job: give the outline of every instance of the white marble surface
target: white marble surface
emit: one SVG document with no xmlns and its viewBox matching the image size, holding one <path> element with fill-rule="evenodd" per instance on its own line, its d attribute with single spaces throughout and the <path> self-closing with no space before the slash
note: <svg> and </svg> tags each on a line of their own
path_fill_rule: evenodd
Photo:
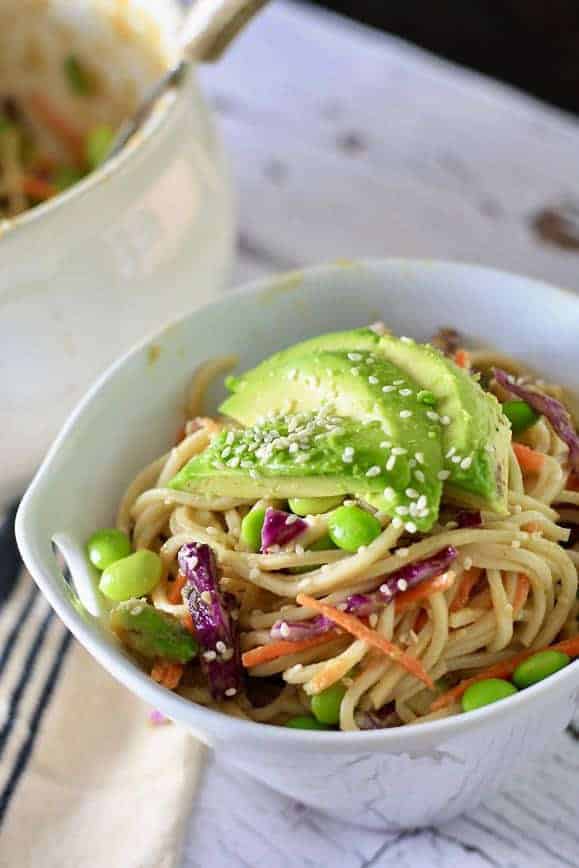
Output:
<svg viewBox="0 0 579 868">
<path fill-rule="evenodd" d="M 521 271 L 579 291 L 579 254 L 540 241 L 531 224 L 537 211 L 579 196 L 579 124 L 573 119 L 498 84 L 438 60 L 396 40 L 317 12 L 278 3 L 269 8 L 218 66 L 203 73 L 205 89 L 217 109 L 239 193 L 240 254 L 236 272 L 237 281 L 272 271 L 335 258 L 390 255 L 463 259 Z M 394 837 L 346 828 L 260 786 L 234 770 L 221 768 L 210 757 L 186 835 L 183 868 L 327 868 L 387 868 L 504 866 L 510 868 L 553 868 L 579 865 L 579 742 L 571 730 L 549 744 L 545 756 L 477 811 L 445 827 L 405 833 Z"/>
</svg>

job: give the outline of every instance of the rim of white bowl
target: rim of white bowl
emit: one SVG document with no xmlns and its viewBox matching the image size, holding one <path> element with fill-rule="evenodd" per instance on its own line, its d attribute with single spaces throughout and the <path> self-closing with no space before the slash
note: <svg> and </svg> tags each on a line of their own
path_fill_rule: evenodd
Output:
<svg viewBox="0 0 579 868">
<path fill-rule="evenodd" d="M 276 743 L 287 742 L 297 745 L 313 744 L 325 751 L 364 749 L 381 744 L 395 743 L 403 750 L 405 741 L 411 742 L 421 735 L 436 740 L 482 726 L 489 720 L 515 715 L 518 709 L 539 701 L 560 686 L 573 680 L 579 685 L 579 668 L 573 662 L 548 678 L 505 699 L 472 712 L 459 714 L 437 720 L 391 728 L 350 732 L 303 730 L 238 719 L 195 703 L 158 685 L 120 651 L 95 634 L 71 603 L 62 603 L 53 586 L 53 579 L 44 575 L 43 560 L 34 539 L 28 539 L 29 527 L 33 530 L 36 507 L 36 491 L 50 475 L 51 466 L 63 443 L 75 427 L 86 407 L 96 400 L 102 389 L 131 358 L 158 341 L 164 332 L 209 308 L 229 305 L 238 297 L 255 296 L 269 292 L 280 280 L 298 274 L 306 277 L 326 278 L 346 267 L 360 267 L 374 270 L 384 267 L 410 266 L 473 272 L 505 281 L 523 279 L 535 296 L 561 295 L 568 304 L 579 306 L 579 296 L 571 290 L 556 287 L 538 279 L 525 277 L 516 273 L 459 261 L 393 257 L 348 260 L 347 265 L 336 263 L 322 264 L 258 279 L 228 292 L 225 296 L 195 309 L 139 342 L 109 367 L 90 388 L 69 416 L 22 499 L 15 522 L 16 538 L 25 564 L 57 614 L 78 640 L 102 665 L 127 687 L 171 718 L 200 731 L 225 731 Z"/>
<path fill-rule="evenodd" d="M 20 230 L 24 231 L 29 225 L 43 218 L 71 202 L 71 200 L 86 196 L 94 187 L 108 180 L 122 169 L 128 161 L 138 156 L 145 148 L 153 146 L 188 91 L 187 87 L 194 72 L 190 63 L 179 86 L 164 97 L 166 104 L 158 106 L 147 120 L 143 126 L 115 156 L 90 172 L 80 180 L 58 194 L 12 218 L 8 218 L 0 222 L 0 242 Z"/>
</svg>

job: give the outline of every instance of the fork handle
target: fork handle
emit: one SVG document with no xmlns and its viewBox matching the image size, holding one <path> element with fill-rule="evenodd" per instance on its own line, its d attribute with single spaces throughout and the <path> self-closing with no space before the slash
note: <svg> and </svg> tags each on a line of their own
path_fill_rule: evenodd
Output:
<svg viewBox="0 0 579 868">
<path fill-rule="evenodd" d="M 217 60 L 232 40 L 257 12 L 267 4 L 268 0 L 196 0 L 183 25 L 182 38 L 184 55 L 190 60 L 198 62 L 211 62 Z"/>
</svg>

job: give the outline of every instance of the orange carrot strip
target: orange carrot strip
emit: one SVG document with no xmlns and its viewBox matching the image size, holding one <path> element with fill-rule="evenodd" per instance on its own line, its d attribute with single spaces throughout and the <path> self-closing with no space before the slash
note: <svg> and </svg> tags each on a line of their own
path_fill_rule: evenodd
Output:
<svg viewBox="0 0 579 868">
<path fill-rule="evenodd" d="M 539 472 L 544 463 L 545 457 L 543 453 L 538 452 L 523 444 L 514 442 L 512 445 L 521 470 L 531 473 L 535 473 Z"/>
<path fill-rule="evenodd" d="M 513 602 L 513 609 L 514 615 L 518 614 L 525 604 L 529 594 L 530 588 L 530 582 L 529 577 L 525 574 L 522 573 L 518 575 L 517 585 L 515 591 Z"/>
<path fill-rule="evenodd" d="M 579 475 L 577 474 L 571 473 L 567 480 L 566 485 L 566 489 L 573 491 L 579 491 Z"/>
<path fill-rule="evenodd" d="M 428 616 L 426 611 L 421 608 L 418 613 L 414 621 L 412 628 L 417 635 L 423 628 L 428 620 Z"/>
<path fill-rule="evenodd" d="M 466 369 L 470 368 L 471 364 L 470 355 L 466 349 L 461 348 L 456 351 L 454 358 L 455 363 L 460 367 Z"/>
<path fill-rule="evenodd" d="M 296 641 L 290 641 L 282 640 L 258 647 L 245 652 L 242 656 L 242 663 L 245 668 L 251 668 L 258 665 L 272 661 L 280 657 L 294 654 L 321 645 L 326 644 L 340 637 L 342 634 L 337 631 L 332 631 L 307 639 Z"/>
<path fill-rule="evenodd" d="M 22 189 L 24 193 L 34 199 L 42 201 L 50 199 L 57 194 L 58 190 L 54 185 L 40 178 L 33 176 L 24 176 L 21 181 L 22 185 Z"/>
<path fill-rule="evenodd" d="M 414 587 L 402 593 L 398 594 L 395 598 L 395 612 L 400 613 L 405 612 L 412 606 L 437 592 L 446 590 L 452 585 L 453 579 L 445 573 L 420 582 Z"/>
<path fill-rule="evenodd" d="M 189 613 L 182 617 L 181 622 L 184 628 L 190 632 L 190 633 L 195 634 L 195 629 L 192 615 Z"/>
<path fill-rule="evenodd" d="M 430 706 L 430 711 L 435 711 L 445 707 L 460 699 L 469 686 L 483 680 L 491 678 L 505 678 L 511 675 L 520 663 L 543 650 L 555 650 L 563 652 L 572 657 L 579 657 L 579 635 L 544 648 L 525 651 L 507 660 L 494 665 L 476 675 L 464 680 L 450 690 L 438 697 Z"/>
<path fill-rule="evenodd" d="M 63 144 L 71 154 L 77 163 L 81 165 L 85 163 L 85 150 L 83 137 L 54 107 L 44 94 L 34 93 L 29 95 L 28 103 L 32 110 Z"/>
<path fill-rule="evenodd" d="M 473 567 L 463 573 L 457 592 L 450 607 L 450 612 L 455 612 L 465 607 L 469 600 L 473 589 L 480 577 L 481 573 L 481 568 Z"/>
<path fill-rule="evenodd" d="M 180 571 L 173 581 L 167 583 L 167 590 L 166 595 L 170 603 L 174 604 L 178 604 L 182 602 L 181 591 L 187 580 L 185 576 Z"/>
<path fill-rule="evenodd" d="M 170 662 L 165 660 L 157 660 L 151 671 L 151 677 L 163 686 L 171 690 L 175 689 L 178 685 L 182 676 L 184 668 L 182 664 Z"/>
<path fill-rule="evenodd" d="M 313 609 L 321 613 L 347 632 L 364 641 L 381 651 L 427 685 L 432 688 L 434 683 L 423 667 L 419 660 L 406 654 L 396 645 L 386 639 L 375 631 L 366 626 L 356 617 L 346 613 L 304 594 L 299 593 L 296 599 L 299 605 Z"/>
<path fill-rule="evenodd" d="M 539 531 L 540 531 L 540 526 L 538 523 L 534 522 L 530 522 L 525 525 L 524 525 L 522 529 L 527 532 L 529 533 L 533 533 Z"/>
</svg>

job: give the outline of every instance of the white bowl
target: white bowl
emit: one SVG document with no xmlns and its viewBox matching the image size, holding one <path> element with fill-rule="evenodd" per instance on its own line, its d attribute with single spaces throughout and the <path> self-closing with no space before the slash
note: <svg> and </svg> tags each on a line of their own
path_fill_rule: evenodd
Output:
<svg viewBox="0 0 579 868">
<path fill-rule="evenodd" d="M 0 392 L 2 399 L 0 450 L 3 459 L 0 501 L 23 491 L 65 418 L 89 385 L 119 354 L 166 323 L 216 296 L 228 277 L 234 242 L 232 196 L 222 153 L 194 74 L 190 74 L 174 101 L 150 123 L 147 133 L 116 159 L 63 194 L 0 227 Z M 45 27 L 35 9 L 21 15 L 20 0 L 9 0 L 18 7 L 18 43 L 26 45 L 23 30 L 30 28 L 50 56 L 59 49 L 51 43 L 52 25 L 56 34 L 74 33 L 60 51 L 76 51 L 100 64 L 113 89 L 127 77 L 137 93 L 174 58 L 177 49 L 176 4 L 162 0 L 131 0 L 119 5 L 115 15 L 146 13 L 159 60 L 156 67 L 143 52 L 131 51 L 121 32 L 117 39 L 95 26 L 94 8 L 102 7 L 114 12 L 116 4 L 99 0 L 46 0 L 41 13 L 48 16 Z M 55 67 L 48 69 L 49 93 L 57 91 L 59 107 L 66 98 Z M 69 110 L 83 108 L 79 99 Z M 3 0 L 1 16 L 10 3 Z"/>
<path fill-rule="evenodd" d="M 543 283 L 474 266 L 429 262 L 389 260 L 298 272 L 256 283 L 186 317 L 122 359 L 94 386 L 67 423 L 23 500 L 17 519 L 17 537 L 26 565 L 58 614 L 85 647 L 122 683 L 217 750 L 222 761 L 241 767 L 257 779 L 313 807 L 352 823 L 394 830 L 442 822 L 472 808 L 513 774 L 518 765 L 544 748 L 572 717 L 579 686 L 579 668 L 576 664 L 512 698 L 473 713 L 405 728 L 362 733 L 313 733 L 244 722 L 195 705 L 155 684 L 112 642 L 96 616 L 90 615 L 79 601 L 77 592 L 91 611 L 98 612 L 83 554 L 83 543 L 94 529 L 111 523 L 121 493 L 135 472 L 167 447 L 180 423 L 185 390 L 194 366 L 221 351 L 239 353 L 243 369 L 280 348 L 321 332 L 362 325 L 382 318 L 398 333 L 425 339 L 441 325 L 452 325 L 521 359 L 567 385 L 577 384 L 577 336 L 579 332 L 579 299 Z M 55 535 L 70 565 L 77 593 L 64 580 L 50 545 Z"/>
</svg>

